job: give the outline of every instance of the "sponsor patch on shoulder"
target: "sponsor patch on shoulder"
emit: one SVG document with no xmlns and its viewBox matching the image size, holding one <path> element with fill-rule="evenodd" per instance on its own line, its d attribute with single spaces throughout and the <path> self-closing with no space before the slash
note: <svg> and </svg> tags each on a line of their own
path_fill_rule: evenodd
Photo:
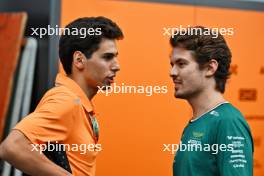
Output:
<svg viewBox="0 0 264 176">
<path fill-rule="evenodd" d="M 209 113 L 214 116 L 219 116 L 219 113 L 216 111 L 214 110 Z"/>
</svg>

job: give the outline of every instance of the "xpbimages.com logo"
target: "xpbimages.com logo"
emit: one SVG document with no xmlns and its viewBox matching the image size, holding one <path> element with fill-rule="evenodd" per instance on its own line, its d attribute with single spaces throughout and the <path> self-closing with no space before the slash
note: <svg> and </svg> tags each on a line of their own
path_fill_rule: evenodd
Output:
<svg viewBox="0 0 264 176">
<path fill-rule="evenodd" d="M 56 27 L 52 27 L 49 25 L 48 24 L 47 28 L 31 28 L 32 33 L 29 35 L 35 36 L 39 36 L 39 38 L 43 38 L 43 36 L 48 36 L 55 35 L 59 36 L 60 35 L 71 35 L 80 36 L 80 38 L 85 38 L 89 35 L 93 36 L 94 35 L 102 35 L 102 33 L 101 28 L 61 28 L 57 25 L 54 26 Z"/>
<path fill-rule="evenodd" d="M 90 151 L 91 152 L 99 152 L 103 149 L 102 148 L 101 144 L 66 144 L 58 143 L 58 141 L 54 142 L 52 142 L 48 141 L 47 143 L 43 144 L 31 144 L 32 148 L 31 151 L 36 151 L 40 153 L 41 154 L 46 151 L 50 151 L 48 152 L 55 151 L 67 151 L 80 152 L 80 154 L 85 154 Z"/>
<path fill-rule="evenodd" d="M 205 35 L 212 36 L 212 38 L 217 38 L 219 34 L 223 35 L 223 36 L 227 35 L 230 36 L 234 35 L 234 28 L 208 28 L 204 27 L 203 29 L 200 27 L 191 27 L 189 24 L 187 27 L 183 27 L 183 25 L 178 26 L 180 27 L 163 27 L 163 36 L 168 36 L 174 38 L 174 36 L 181 35 Z"/>
<path fill-rule="evenodd" d="M 141 85 L 136 86 L 134 85 L 125 85 L 123 82 L 120 86 L 115 83 L 114 82 L 112 86 L 97 86 L 98 88 L 98 93 L 101 93 L 106 95 L 104 96 L 108 96 L 111 94 L 143 94 L 147 96 L 151 96 L 154 94 L 164 94 L 168 93 L 168 89 L 167 86 L 155 86 L 149 85 L 145 86 Z"/>
<path fill-rule="evenodd" d="M 232 144 L 204 144 L 200 143 L 195 140 L 189 140 L 187 144 L 180 142 L 180 144 L 163 144 L 163 151 L 166 152 L 171 152 L 169 153 L 174 154 L 178 151 L 186 151 L 191 152 L 196 151 L 194 152 L 203 151 L 210 152 L 213 154 L 217 154 L 220 150 L 221 152 L 226 151 L 230 152 L 234 151 L 235 146 Z"/>
</svg>

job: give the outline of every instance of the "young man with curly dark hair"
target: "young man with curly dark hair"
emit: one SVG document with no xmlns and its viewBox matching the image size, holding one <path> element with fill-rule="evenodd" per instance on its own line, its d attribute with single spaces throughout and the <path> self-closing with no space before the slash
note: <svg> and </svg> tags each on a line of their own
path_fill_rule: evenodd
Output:
<svg viewBox="0 0 264 176">
<path fill-rule="evenodd" d="M 107 88 L 113 82 L 116 75 L 120 68 L 117 58 L 118 52 L 116 44 L 116 40 L 123 38 L 123 33 L 116 23 L 105 17 L 88 17 L 84 18 L 80 18 L 67 25 L 63 34 L 60 39 L 59 48 L 59 52 L 60 60 L 67 75 L 58 73 L 56 80 L 56 86 L 47 92 L 42 99 L 33 113 L 30 114 L 21 121 L 16 126 L 1 145 L 0 150 L 0 157 L 10 163 L 17 168 L 30 175 L 47 176 L 47 175 L 58 176 L 66 175 L 91 176 L 95 175 L 96 156 L 98 151 L 102 150 L 102 146 L 97 143 L 98 139 L 98 125 L 95 116 L 94 107 L 91 101 L 96 94 L 99 87 L 103 86 Z M 47 147 L 42 144 L 57 146 L 55 153 L 46 153 L 46 156 L 37 150 Z M 58 144 L 64 144 L 66 148 L 58 148 Z M 65 156 L 63 152 L 67 152 Z"/>
<path fill-rule="evenodd" d="M 191 27 L 187 30 L 192 32 L 183 35 L 177 34 L 170 38 L 170 43 L 173 49 L 172 50 L 170 61 L 171 65 L 171 71 L 170 75 L 175 85 L 175 97 L 187 100 L 193 111 L 193 116 L 184 129 L 178 149 L 175 156 L 173 167 L 173 175 L 176 176 L 237 176 L 253 176 L 253 142 L 249 126 L 240 111 L 224 99 L 223 94 L 225 90 L 225 85 L 230 74 L 229 69 L 231 61 L 231 52 L 223 36 L 219 34 L 216 38 L 212 31 L 200 26 Z"/>
</svg>

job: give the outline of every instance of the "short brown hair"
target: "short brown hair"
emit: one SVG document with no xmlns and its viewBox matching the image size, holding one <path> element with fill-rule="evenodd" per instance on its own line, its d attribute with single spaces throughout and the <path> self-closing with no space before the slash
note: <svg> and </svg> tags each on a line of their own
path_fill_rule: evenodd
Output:
<svg viewBox="0 0 264 176">
<path fill-rule="evenodd" d="M 188 50 L 194 51 L 194 56 L 201 70 L 211 59 L 215 59 L 218 63 L 218 67 L 214 75 L 216 83 L 216 89 L 224 94 L 226 81 L 229 77 L 231 73 L 230 73 L 229 69 L 232 55 L 230 50 L 225 40 L 219 32 L 216 38 L 213 34 L 213 32 L 211 29 L 200 26 L 188 27 L 189 31 L 193 29 L 197 30 L 197 28 L 200 32 L 194 35 L 186 32 L 184 35 L 180 34 L 176 34 L 171 37 L 170 41 L 171 47 L 182 47 Z"/>
</svg>

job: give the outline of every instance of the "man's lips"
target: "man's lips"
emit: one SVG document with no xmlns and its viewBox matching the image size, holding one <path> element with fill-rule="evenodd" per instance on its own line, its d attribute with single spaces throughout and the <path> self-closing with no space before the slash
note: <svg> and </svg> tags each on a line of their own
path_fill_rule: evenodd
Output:
<svg viewBox="0 0 264 176">
<path fill-rule="evenodd" d="M 182 81 L 178 80 L 173 80 L 173 81 L 175 85 L 178 84 L 182 84 Z"/>
<path fill-rule="evenodd" d="M 173 81 L 175 85 L 175 89 L 179 89 L 180 85 L 182 85 L 182 81 L 178 80 L 173 80 Z"/>
<path fill-rule="evenodd" d="M 111 76 L 109 76 L 106 78 L 107 82 L 112 83 L 114 83 L 114 79 L 115 75 Z"/>
</svg>

